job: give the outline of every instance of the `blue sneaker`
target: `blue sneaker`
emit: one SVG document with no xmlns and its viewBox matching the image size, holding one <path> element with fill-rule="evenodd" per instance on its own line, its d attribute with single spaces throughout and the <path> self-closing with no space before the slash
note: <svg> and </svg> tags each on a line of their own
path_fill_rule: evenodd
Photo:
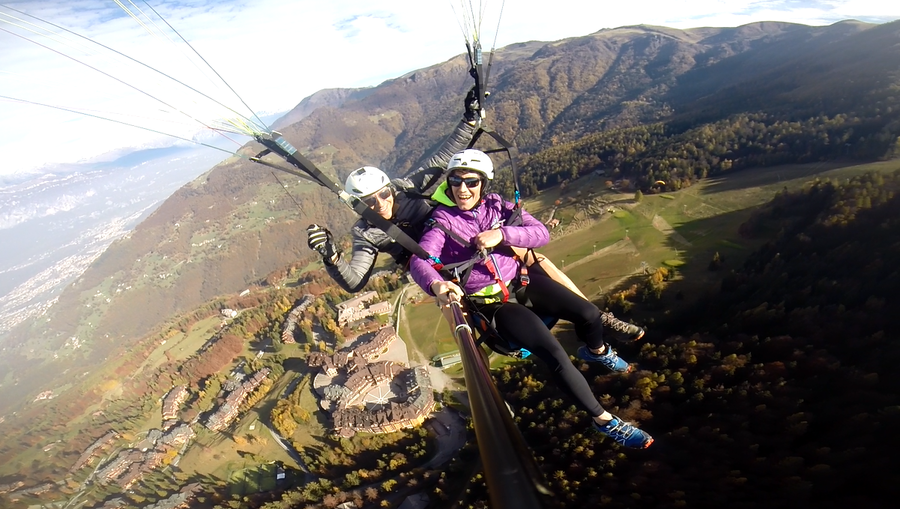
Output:
<svg viewBox="0 0 900 509">
<path fill-rule="evenodd" d="M 632 369 L 629 363 L 620 358 L 612 347 L 607 344 L 605 353 L 599 354 L 595 354 L 586 346 L 581 346 L 577 351 L 577 357 L 588 362 L 597 362 L 601 364 L 612 371 L 622 373 L 629 373 Z"/>
<path fill-rule="evenodd" d="M 599 425 L 594 421 L 594 428 L 599 432 L 611 438 L 622 446 L 639 449 L 646 449 L 652 444 L 654 440 L 650 435 L 636 427 L 623 421 L 619 417 L 614 415 L 612 420 L 603 425 Z"/>
</svg>

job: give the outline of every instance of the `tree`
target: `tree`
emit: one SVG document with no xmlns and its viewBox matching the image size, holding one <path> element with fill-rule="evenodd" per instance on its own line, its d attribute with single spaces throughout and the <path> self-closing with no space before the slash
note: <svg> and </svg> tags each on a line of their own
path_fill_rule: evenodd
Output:
<svg viewBox="0 0 900 509">
<path fill-rule="evenodd" d="M 643 198 L 643 194 L 641 190 L 639 189 L 637 190 L 636 191 L 634 197 L 634 201 L 639 203 L 641 202 Z"/>
<path fill-rule="evenodd" d="M 360 476 L 358 472 L 354 471 L 346 474 L 345 479 L 343 486 L 346 488 L 352 488 L 358 486 L 361 482 Z"/>
<path fill-rule="evenodd" d="M 717 271 L 722 266 L 723 260 L 718 251 L 714 255 L 708 266 L 708 270 L 713 271 Z"/>
</svg>

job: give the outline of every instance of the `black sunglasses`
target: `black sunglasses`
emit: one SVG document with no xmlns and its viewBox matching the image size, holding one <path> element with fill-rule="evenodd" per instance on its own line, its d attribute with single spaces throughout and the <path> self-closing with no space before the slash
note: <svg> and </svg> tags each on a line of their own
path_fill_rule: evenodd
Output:
<svg viewBox="0 0 900 509">
<path fill-rule="evenodd" d="M 456 175 L 451 175 L 447 177 L 447 182 L 449 186 L 454 187 L 459 187 L 465 182 L 466 187 L 470 189 L 477 187 L 481 184 L 481 177 L 468 177 L 464 178 L 460 176 Z"/>
<path fill-rule="evenodd" d="M 376 199 L 386 200 L 393 195 L 390 187 L 386 187 L 379 192 L 369 196 L 362 198 L 363 203 L 370 207 L 375 207 L 379 201 Z"/>
</svg>

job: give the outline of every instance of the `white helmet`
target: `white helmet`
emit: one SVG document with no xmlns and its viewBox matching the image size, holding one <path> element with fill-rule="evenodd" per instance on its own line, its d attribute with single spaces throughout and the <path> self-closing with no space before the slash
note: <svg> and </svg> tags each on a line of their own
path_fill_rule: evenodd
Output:
<svg viewBox="0 0 900 509">
<path fill-rule="evenodd" d="M 451 158 L 447 168 L 448 172 L 458 169 L 463 169 L 472 171 L 483 174 L 488 180 L 492 180 L 494 175 L 494 169 L 492 161 L 486 153 L 475 149 L 467 149 L 453 155 Z"/>
<path fill-rule="evenodd" d="M 365 166 L 353 171 L 348 177 L 345 183 L 345 191 L 350 194 L 359 198 L 371 195 L 390 184 L 390 180 L 384 172 L 376 167 Z"/>
</svg>

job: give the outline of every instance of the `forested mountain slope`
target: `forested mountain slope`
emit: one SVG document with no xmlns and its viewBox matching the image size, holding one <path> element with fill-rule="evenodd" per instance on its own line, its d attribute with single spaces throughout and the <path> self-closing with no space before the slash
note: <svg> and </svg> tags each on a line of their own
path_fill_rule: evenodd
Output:
<svg viewBox="0 0 900 509">
<path fill-rule="evenodd" d="M 720 285 L 689 312 L 657 325 L 656 337 L 641 345 L 621 345 L 619 350 L 641 368 L 628 376 L 612 375 L 597 365 L 582 364 L 582 370 L 606 409 L 637 422 L 657 439 L 650 449 L 625 453 L 589 430 L 589 417 L 569 404 L 539 364 L 506 367 L 496 375 L 502 394 L 516 408 L 518 425 L 533 448 L 555 496 L 548 507 L 597 506 L 620 508 L 697 507 L 787 508 L 892 507 L 898 494 L 897 470 L 892 467 L 900 442 L 893 431 L 900 423 L 900 381 L 895 366 L 900 357 L 898 305 L 892 297 L 900 283 L 900 273 L 891 261 L 900 257 L 900 175 L 867 174 L 845 181 L 816 181 L 801 192 L 781 194 L 742 227 L 743 235 L 772 238 L 738 269 L 724 275 Z M 488 500 L 482 487 L 463 494 L 452 477 L 439 483 L 435 493 L 449 508 L 458 492 L 467 501 L 457 507 L 477 507 L 477 500 Z M 661 335 L 666 329 L 681 331 L 684 335 Z"/>
</svg>

